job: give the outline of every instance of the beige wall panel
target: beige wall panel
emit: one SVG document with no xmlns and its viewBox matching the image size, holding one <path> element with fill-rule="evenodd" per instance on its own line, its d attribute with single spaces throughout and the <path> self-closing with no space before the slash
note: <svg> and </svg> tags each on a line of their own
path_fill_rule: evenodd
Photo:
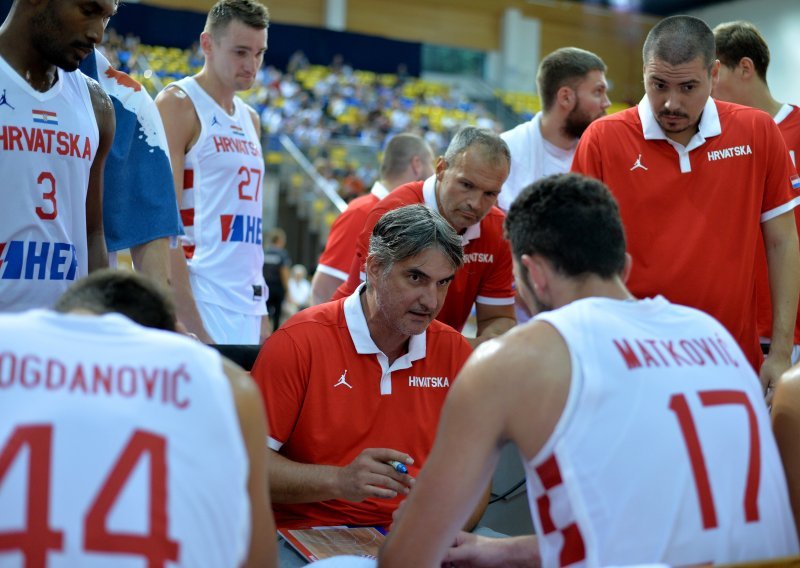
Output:
<svg viewBox="0 0 800 568">
<path fill-rule="evenodd" d="M 479 10 L 471 7 L 442 1 L 436 2 L 416 2 L 412 0 L 401 2 L 394 0 L 348 0 L 347 31 L 377 35 L 398 39 L 481 50 L 495 50 L 499 44 L 500 24 L 499 11 L 495 5 L 490 9 Z M 495 4 L 488 0 L 485 4 Z"/>
</svg>

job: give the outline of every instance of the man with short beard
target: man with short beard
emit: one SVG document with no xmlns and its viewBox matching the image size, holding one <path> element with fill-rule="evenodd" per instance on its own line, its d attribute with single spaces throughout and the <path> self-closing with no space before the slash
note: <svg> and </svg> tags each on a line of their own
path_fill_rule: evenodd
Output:
<svg viewBox="0 0 800 568">
<path fill-rule="evenodd" d="M 102 218 L 103 167 L 114 133 L 114 113 L 110 100 L 97 83 L 76 71 L 80 62 L 89 55 L 101 40 L 109 17 L 116 11 L 117 0 L 97 0 L 87 13 L 86 3 L 76 0 L 42 1 L 16 0 L 0 31 L 0 127 L 2 131 L 0 174 L 4 189 L 4 201 L 0 216 L 0 312 L 19 312 L 27 309 L 51 307 L 72 282 L 91 271 L 108 265 Z"/>
<path fill-rule="evenodd" d="M 606 66 L 600 57 L 591 52 L 573 47 L 565 47 L 552 52 L 541 61 L 537 74 L 537 89 L 543 108 L 529 121 L 501 134 L 508 145 L 512 156 L 510 172 L 499 196 L 497 205 L 505 212 L 524 187 L 545 176 L 569 171 L 578 140 L 591 122 L 605 115 L 610 102 L 607 96 Z"/>
<path fill-rule="evenodd" d="M 421 203 L 390 210 L 377 222 L 372 233 L 365 269 L 367 279 L 350 296 L 305 309 L 288 320 L 267 339 L 251 372 L 261 390 L 269 417 L 269 464 L 270 490 L 278 529 L 333 525 L 388 526 L 399 503 L 405 498 L 432 446 L 441 408 L 454 378 L 472 351 L 463 335 L 435 319 L 463 258 L 461 240 L 453 227 L 439 214 Z M 477 520 L 485 507 L 485 501 L 472 519 Z"/>
<path fill-rule="evenodd" d="M 779 130 L 770 116 L 763 111 L 714 100 L 709 96 L 718 79 L 719 69 L 713 32 L 702 20 L 688 16 L 673 16 L 660 21 L 648 34 L 643 50 L 645 96 L 637 107 L 597 120 L 588 127 L 578 145 L 571 169 L 606 182 L 619 203 L 633 265 L 628 287 L 637 298 L 664 294 L 670 301 L 695 307 L 715 317 L 731 332 L 760 376 L 765 391 L 789 368 L 800 285 L 800 257 L 793 209 L 800 201 L 790 179 L 797 175 Z M 763 236 L 773 303 L 772 343 L 767 358 L 763 358 L 757 327 L 755 286 L 756 252 Z"/>
</svg>

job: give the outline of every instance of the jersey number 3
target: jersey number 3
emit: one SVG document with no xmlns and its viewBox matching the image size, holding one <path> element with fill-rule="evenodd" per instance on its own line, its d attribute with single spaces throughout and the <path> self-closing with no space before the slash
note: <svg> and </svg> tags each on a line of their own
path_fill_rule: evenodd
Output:
<svg viewBox="0 0 800 568">
<path fill-rule="evenodd" d="M 42 200 L 51 202 L 52 206 L 46 209 L 42 206 L 34 208 L 38 217 L 43 220 L 51 220 L 56 218 L 58 214 L 56 198 L 56 180 L 52 173 L 48 172 L 41 172 L 37 179 L 37 183 L 43 187 L 43 191 Z"/>
<path fill-rule="evenodd" d="M 752 405 L 745 392 L 730 390 L 715 390 L 698 392 L 703 407 L 726 405 L 742 405 L 746 411 L 749 429 L 749 458 L 744 498 L 744 516 L 746 522 L 754 522 L 759 520 L 758 498 L 760 479 L 761 453 L 757 419 Z M 691 464 L 701 512 L 704 530 L 718 528 L 717 515 L 712 493 L 707 469 L 695 423 L 685 396 L 681 393 L 671 396 L 669 408 L 675 413 L 684 439 Z"/>
<path fill-rule="evenodd" d="M 164 567 L 167 561 L 178 562 L 180 547 L 177 542 L 169 539 L 166 483 L 167 471 L 165 438 L 145 431 L 136 430 L 116 460 L 84 518 L 84 550 L 91 552 L 138 555 L 146 558 L 148 568 Z M 49 518 L 51 462 L 53 429 L 52 425 L 17 426 L 0 453 L 0 485 L 23 448 L 27 446 L 29 459 L 27 485 L 27 524 L 22 531 L 0 533 L 0 552 L 17 550 L 22 552 L 27 568 L 44 568 L 47 564 L 47 551 L 62 551 L 64 546 L 64 532 L 51 527 Z M 136 466 L 146 454 L 149 458 L 149 534 L 110 533 L 107 528 L 107 517 Z"/>
</svg>

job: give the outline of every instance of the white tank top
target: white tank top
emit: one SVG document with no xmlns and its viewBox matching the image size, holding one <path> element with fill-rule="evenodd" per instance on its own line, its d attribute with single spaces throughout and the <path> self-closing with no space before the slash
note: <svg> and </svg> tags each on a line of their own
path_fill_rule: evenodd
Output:
<svg viewBox="0 0 800 568">
<path fill-rule="evenodd" d="M 78 72 L 67 73 L 58 68 L 58 80 L 50 90 L 44 93 L 36 91 L 0 57 L 0 176 L 6 195 L 0 208 L 0 312 L 16 312 L 36 307 L 50 307 L 73 281 L 87 273 L 88 260 L 85 207 L 91 165 L 98 147 L 99 133 L 85 76 Z"/>
<path fill-rule="evenodd" d="M 202 300 L 241 313 L 257 315 L 266 313 L 266 287 L 262 274 L 263 255 L 262 240 L 262 195 L 264 164 L 259 137 L 247 107 L 238 97 L 234 98 L 234 115 L 228 115 L 191 76 L 174 83 L 192 99 L 201 127 L 199 138 L 185 157 L 184 187 L 181 210 L 185 233 L 183 239 L 194 296 Z"/>
<path fill-rule="evenodd" d="M 215 567 L 242 565 L 249 543 L 248 461 L 229 382 L 223 374 L 220 356 L 215 351 L 178 334 L 144 328 L 119 315 L 93 316 L 66 315 L 39 310 L 24 313 L 0 315 L 0 542 L 13 532 L 25 532 L 32 540 L 26 564 L 21 550 L 0 549 L 0 566 L 97 567 L 127 567 L 156 566 Z M 38 553 L 44 561 L 37 563 L 31 556 Z M 51 528 L 49 541 L 43 527 Z"/>
<path fill-rule="evenodd" d="M 603 566 L 660 562 L 672 565 L 738 562 L 798 554 L 798 544 L 783 470 L 758 380 L 733 338 L 719 323 L 700 311 L 672 304 L 661 297 L 634 302 L 597 298 L 584 299 L 536 317 L 553 325 L 565 340 L 571 356 L 572 382 L 565 410 L 546 446 L 526 467 L 529 502 L 542 552 L 543 566 Z"/>
</svg>

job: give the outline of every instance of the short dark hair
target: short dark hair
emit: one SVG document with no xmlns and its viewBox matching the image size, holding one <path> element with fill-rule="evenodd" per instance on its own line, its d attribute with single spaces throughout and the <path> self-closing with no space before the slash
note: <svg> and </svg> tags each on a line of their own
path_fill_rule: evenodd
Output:
<svg viewBox="0 0 800 568">
<path fill-rule="evenodd" d="M 384 274 L 388 273 L 394 264 L 422 253 L 426 250 L 433 248 L 440 250 L 448 259 L 455 271 L 462 266 L 463 260 L 463 251 L 460 237 L 446 219 L 437 212 L 422 204 L 414 204 L 391 210 L 384 214 L 375 225 L 370 239 L 368 256 L 384 267 Z"/>
<path fill-rule="evenodd" d="M 176 316 L 175 307 L 171 299 L 163 289 L 148 277 L 128 270 L 103 269 L 94 272 L 76 282 L 60 297 L 55 306 L 57 312 L 66 313 L 74 310 L 83 309 L 96 314 L 119 313 L 144 326 L 163 330 L 176 331 Z"/>
<path fill-rule="evenodd" d="M 705 22 L 695 17 L 684 15 L 676 15 L 664 19 L 657 23 L 649 32 L 643 46 L 643 61 L 646 65 L 651 57 L 665 62 L 671 65 L 680 65 L 701 57 L 709 73 L 716 59 L 716 54 L 714 34 Z"/>
<path fill-rule="evenodd" d="M 745 21 L 734 21 L 720 24 L 713 29 L 716 45 L 716 55 L 722 64 L 731 69 L 737 67 L 742 58 L 747 57 L 753 61 L 754 67 L 758 76 L 765 82 L 767 71 L 770 61 L 770 53 L 767 43 L 756 27 L 752 23 Z"/>
<path fill-rule="evenodd" d="M 574 47 L 565 47 L 552 52 L 543 59 L 539 66 L 536 79 L 538 92 L 542 102 L 542 107 L 545 111 L 550 109 L 555 103 L 558 90 L 565 85 L 575 90 L 579 83 L 591 71 L 599 71 L 606 72 L 607 68 L 602 59 L 594 53 Z"/>
<path fill-rule="evenodd" d="M 219 0 L 211 9 L 207 16 L 204 31 L 213 35 L 227 27 L 235 19 L 250 27 L 257 29 L 267 29 L 269 24 L 269 12 L 266 6 L 256 0 Z"/>
<path fill-rule="evenodd" d="M 427 142 L 418 136 L 406 133 L 402 133 L 394 136 L 390 139 L 386 146 L 381 164 L 380 171 L 381 178 L 397 176 L 405 172 L 414 156 L 418 156 L 423 159 L 433 160 L 433 153 Z M 386 188 L 390 190 L 394 188 Z"/>
<path fill-rule="evenodd" d="M 519 261 L 523 255 L 538 254 L 548 259 L 559 272 L 568 276 L 575 277 L 592 274 L 607 278 L 620 274 L 625 267 L 625 236 L 617 204 L 607 187 L 600 181 L 577 174 L 557 174 L 540 179 L 524 189 L 511 205 L 505 221 L 505 232 L 511 243 L 512 251 Z"/>
</svg>

